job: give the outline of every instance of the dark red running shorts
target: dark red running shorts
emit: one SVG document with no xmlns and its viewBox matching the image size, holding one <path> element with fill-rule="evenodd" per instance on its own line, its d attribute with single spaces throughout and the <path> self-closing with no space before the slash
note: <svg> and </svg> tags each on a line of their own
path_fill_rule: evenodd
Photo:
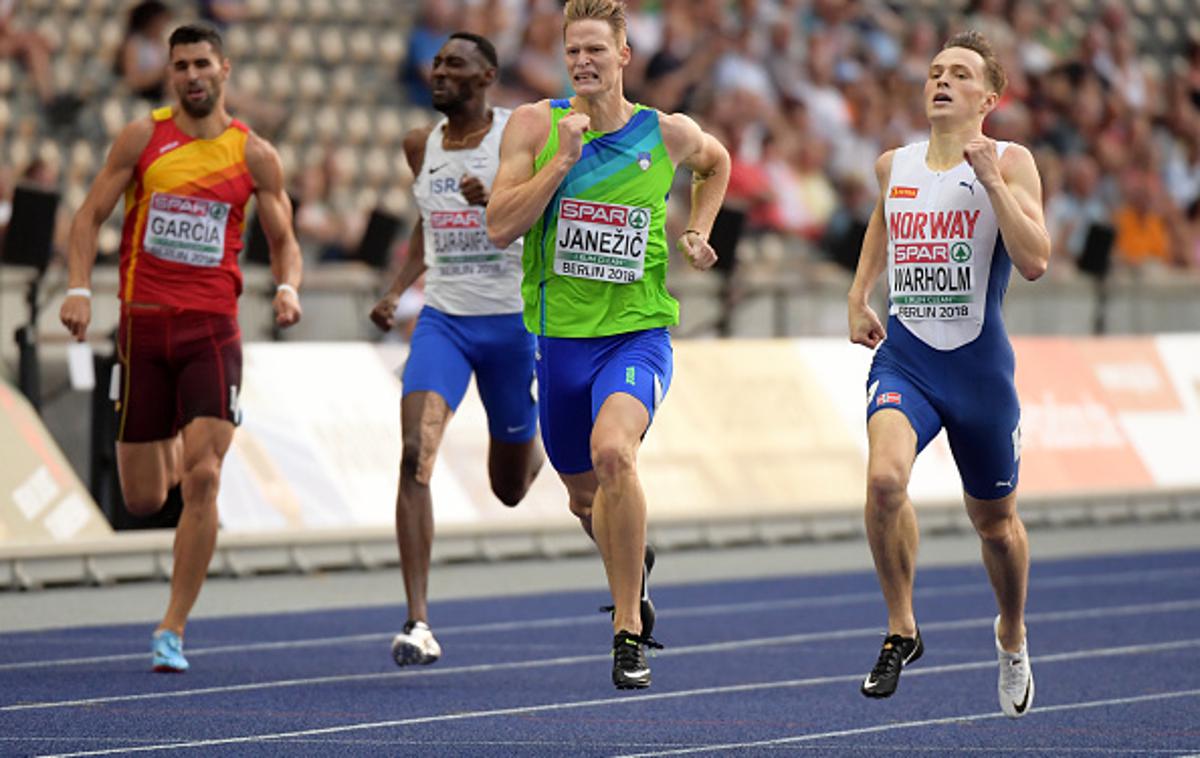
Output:
<svg viewBox="0 0 1200 758">
<path fill-rule="evenodd" d="M 124 305 L 118 331 L 118 363 L 114 368 L 110 386 L 110 395 L 118 415 L 117 440 L 123 442 L 147 442 L 171 438 L 196 417 L 213 417 L 237 424 L 239 419 L 238 403 L 242 366 L 241 336 L 236 316 L 160 306 Z"/>
</svg>

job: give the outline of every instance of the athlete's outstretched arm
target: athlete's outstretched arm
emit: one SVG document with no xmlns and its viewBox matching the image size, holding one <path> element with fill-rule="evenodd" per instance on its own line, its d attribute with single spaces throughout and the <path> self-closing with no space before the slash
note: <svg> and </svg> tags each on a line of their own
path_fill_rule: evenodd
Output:
<svg viewBox="0 0 1200 758">
<path fill-rule="evenodd" d="M 1000 233 L 1013 263 L 1025 279 L 1032 281 L 1040 278 L 1047 270 L 1051 253 L 1051 243 L 1044 219 L 1042 204 L 1041 182 L 1034 159 L 1028 149 L 1018 144 L 1010 144 L 1002 156 L 998 157 L 995 142 L 985 137 L 978 137 L 967 144 L 964 153 L 987 192 L 997 218 Z"/>
<path fill-rule="evenodd" d="M 130 123 L 120 132 L 111 148 L 105 164 L 97 175 L 84 201 L 73 218 L 69 234 L 67 252 L 69 289 L 89 289 L 93 269 L 97 253 L 97 241 L 100 228 L 108 217 L 131 180 L 141 154 L 149 143 L 154 131 L 154 124 L 150 116 Z M 77 341 L 85 340 L 91 316 L 90 297 L 83 294 L 67 295 L 60 310 L 60 319 Z"/>
<path fill-rule="evenodd" d="M 552 198 L 556 190 L 579 158 L 582 151 L 582 137 L 591 120 L 584 114 L 572 113 L 558 121 L 559 147 L 555 155 L 538 171 L 534 173 L 534 160 L 549 135 L 550 119 L 549 100 L 518 107 L 510 117 L 502 136 L 499 167 L 493 185 L 486 212 L 489 240 L 498 248 L 505 248 L 531 228 Z"/>
<path fill-rule="evenodd" d="M 302 261 L 301 252 L 293 230 L 291 201 L 285 191 L 282 164 L 272 144 L 252 133 L 246 145 L 246 163 L 255 185 L 258 213 L 269 248 L 272 273 L 277 286 L 273 304 L 277 324 L 283 328 L 299 321 L 301 313 L 298 291 L 302 275 Z"/>
<path fill-rule="evenodd" d="M 673 161 L 691 170 L 693 174 L 690 211 L 687 227 L 677 245 L 693 267 L 703 270 L 715 265 L 717 254 L 707 242 L 713 224 L 723 202 L 731 171 L 731 160 L 725 147 L 713 136 L 704 132 L 690 117 L 682 114 L 660 114 L 660 127 L 665 145 Z"/>
<path fill-rule="evenodd" d="M 405 259 L 396 273 L 388 290 L 372 309 L 369 318 L 382 331 L 390 331 L 395 325 L 394 315 L 396 303 L 400 297 L 427 269 L 424 252 L 424 238 L 423 219 L 419 216 L 411 234 Z M 425 146 L 432 127 L 422 127 L 413 130 L 406 134 L 403 144 L 407 161 L 414 178 L 418 176 L 423 165 Z"/>
<path fill-rule="evenodd" d="M 870 297 L 876 281 L 887 265 L 887 233 L 884 215 L 884 201 L 890 181 L 890 173 L 894 151 L 887 151 L 877 159 L 875 169 L 880 190 L 879 198 L 869 220 L 857 265 L 855 276 L 848 297 L 849 338 L 854 343 L 874 348 L 887 337 L 885 327 L 869 304 Z"/>
</svg>

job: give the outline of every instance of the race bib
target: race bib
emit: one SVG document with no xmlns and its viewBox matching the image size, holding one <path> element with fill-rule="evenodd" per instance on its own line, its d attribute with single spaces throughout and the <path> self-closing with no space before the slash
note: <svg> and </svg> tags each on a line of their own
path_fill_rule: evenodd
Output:
<svg viewBox="0 0 1200 758">
<path fill-rule="evenodd" d="M 907 320 L 954 320 L 972 317 L 975 300 L 975 258 L 971 239 L 979 211 L 922 212 L 894 214 L 889 231 L 894 241 L 894 258 L 892 270 L 891 297 L 895 314 Z"/>
<path fill-rule="evenodd" d="M 231 204 L 217 201 L 155 192 L 151 197 L 143 242 L 144 249 L 156 257 L 178 263 L 206 268 L 219 266 L 225 254 L 226 227 L 230 214 Z"/>
<path fill-rule="evenodd" d="M 563 197 L 559 205 L 554 272 L 560 275 L 607 282 L 629 283 L 641 280 L 643 276 L 651 216 L 651 210 L 647 208 L 601 203 Z"/>
<path fill-rule="evenodd" d="M 432 265 L 441 277 L 483 276 L 496 276 L 505 273 L 504 252 L 494 248 L 487 236 L 484 209 L 475 207 L 462 210 L 431 212 L 425 238 L 427 244 L 431 245 Z"/>
</svg>

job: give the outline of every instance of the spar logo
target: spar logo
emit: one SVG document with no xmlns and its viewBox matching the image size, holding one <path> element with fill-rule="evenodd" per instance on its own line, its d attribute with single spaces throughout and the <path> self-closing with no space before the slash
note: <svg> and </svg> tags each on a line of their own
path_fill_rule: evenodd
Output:
<svg viewBox="0 0 1200 758">
<path fill-rule="evenodd" d="M 958 263 L 963 263 L 968 261 L 972 256 L 972 250 L 970 245 L 965 242 L 957 242 L 952 245 L 950 249 L 950 256 L 952 260 Z"/>
<path fill-rule="evenodd" d="M 432 211 L 430 217 L 431 226 L 438 229 L 477 229 L 481 227 L 480 214 L 473 211 Z"/>
<path fill-rule="evenodd" d="M 908 242 L 895 244 L 895 263 L 899 265 L 915 264 L 948 263 L 951 255 L 950 246 L 944 242 Z"/>
<path fill-rule="evenodd" d="M 226 204 L 202 199 L 185 197 L 167 194 L 155 193 L 152 198 L 151 204 L 153 210 L 164 212 L 190 215 L 200 217 L 209 216 L 217 220 L 224 218 L 227 212 Z"/>
<path fill-rule="evenodd" d="M 563 198 L 560 207 L 560 217 L 566 220 L 603 224 L 613 226 L 643 228 L 649 223 L 648 213 L 643 209 L 585 201 L 568 198 Z"/>
<path fill-rule="evenodd" d="M 889 198 L 916 199 L 918 195 L 918 188 L 916 187 L 902 186 L 896 185 L 891 187 L 889 194 Z"/>
</svg>

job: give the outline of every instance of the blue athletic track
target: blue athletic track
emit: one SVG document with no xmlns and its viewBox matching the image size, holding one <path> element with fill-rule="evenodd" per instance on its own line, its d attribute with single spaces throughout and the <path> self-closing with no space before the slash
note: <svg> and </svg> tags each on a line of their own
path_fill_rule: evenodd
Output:
<svg viewBox="0 0 1200 758">
<path fill-rule="evenodd" d="M 659 614 L 655 635 L 667 646 L 651 658 L 654 681 L 649 691 L 618 692 L 610 685 L 609 616 L 595 611 L 608 597 L 596 591 L 434 603 L 432 625 L 445 651 L 442 660 L 429 667 L 398 669 L 390 659 L 390 640 L 404 617 L 400 606 L 194 620 L 186 637 L 192 670 L 182 676 L 150 673 L 147 625 L 98 626 L 0 635 L 0 751 L 3 755 L 173 753 L 196 755 L 594 756 L 703 754 L 776 755 L 1186 755 L 1200 752 L 1200 551 L 1034 562 L 1028 608 L 1028 635 L 1037 687 L 1034 708 L 1023 720 L 1009 720 L 998 709 L 992 630 L 994 599 L 981 566 L 920 569 L 915 601 L 927 653 L 903 675 L 898 692 L 890 700 L 867 700 L 857 689 L 878 653 L 885 616 L 875 577 L 864 573 L 654 587 Z"/>
</svg>

